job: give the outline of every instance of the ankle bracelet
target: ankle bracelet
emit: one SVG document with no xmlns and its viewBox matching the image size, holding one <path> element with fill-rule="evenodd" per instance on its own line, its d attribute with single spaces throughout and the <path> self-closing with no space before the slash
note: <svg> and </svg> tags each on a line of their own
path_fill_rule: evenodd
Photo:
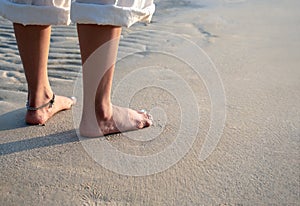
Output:
<svg viewBox="0 0 300 206">
<path fill-rule="evenodd" d="M 29 103 L 27 100 L 26 107 L 29 112 L 30 111 L 36 111 L 38 110 L 46 107 L 49 106 L 49 108 L 52 108 L 53 105 L 55 100 L 55 95 L 53 92 L 53 96 L 51 100 L 47 103 L 42 105 L 43 106 L 37 107 L 31 107 L 30 108 Z"/>
</svg>

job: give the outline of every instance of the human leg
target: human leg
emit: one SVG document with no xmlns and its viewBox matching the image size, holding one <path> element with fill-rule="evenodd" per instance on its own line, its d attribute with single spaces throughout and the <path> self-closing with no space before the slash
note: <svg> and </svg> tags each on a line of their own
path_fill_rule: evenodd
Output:
<svg viewBox="0 0 300 206">
<path fill-rule="evenodd" d="M 53 96 L 53 93 L 50 86 L 48 78 L 47 70 L 47 66 L 49 50 L 51 27 L 43 25 L 44 26 L 32 25 L 25 26 L 21 24 L 14 23 L 14 29 L 19 51 L 20 55 L 23 65 L 28 86 L 28 107 L 38 107 L 45 104 L 51 100 Z M 62 110 L 69 109 L 73 103 L 72 99 L 60 96 L 56 96 L 54 104 L 52 107 L 45 107 L 35 111 L 27 111 L 26 115 L 25 120 L 28 124 L 43 124 L 51 117 L 56 113 Z"/>
<path fill-rule="evenodd" d="M 148 115 L 144 113 L 135 111 L 127 108 L 118 107 L 111 104 L 111 100 L 110 96 L 116 57 L 121 30 L 121 28 L 116 26 L 104 26 L 92 24 L 78 24 L 78 32 L 83 68 L 84 99 L 83 112 L 80 128 L 80 132 L 83 136 L 94 137 L 119 132 L 140 129 L 151 125 L 152 123 Z"/>
</svg>

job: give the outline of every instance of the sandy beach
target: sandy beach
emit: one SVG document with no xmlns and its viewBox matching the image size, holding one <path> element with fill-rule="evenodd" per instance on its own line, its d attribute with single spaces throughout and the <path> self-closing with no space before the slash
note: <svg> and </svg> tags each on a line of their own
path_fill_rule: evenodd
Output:
<svg viewBox="0 0 300 206">
<path fill-rule="evenodd" d="M 154 119 L 154 126 L 143 130 L 93 139 L 86 139 L 78 136 L 76 131 L 81 109 L 81 62 L 75 25 L 53 27 L 49 60 L 49 78 L 55 94 L 78 97 L 78 103 L 72 110 L 61 112 L 48 121 L 45 126 L 27 126 L 24 121 L 27 86 L 13 31 L 11 22 L 0 18 L 0 192 L 0 205 L 83 205 L 87 206 L 106 205 L 162 206 L 205 205 L 300 205 L 300 52 L 300 1 L 236 0 L 192 0 L 188 1 L 170 0 L 158 0 L 152 23 L 147 25 L 141 23 L 123 29 L 116 66 L 112 98 L 114 104 L 150 111 Z"/>
</svg>

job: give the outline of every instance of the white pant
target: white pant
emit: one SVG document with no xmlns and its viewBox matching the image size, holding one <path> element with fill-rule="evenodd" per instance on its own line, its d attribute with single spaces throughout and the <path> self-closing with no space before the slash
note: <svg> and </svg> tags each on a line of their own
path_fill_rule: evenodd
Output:
<svg viewBox="0 0 300 206">
<path fill-rule="evenodd" d="M 20 23 L 26 25 L 66 25 L 70 24 L 71 20 L 76 23 L 88 24 L 109 25 L 124 26 L 128 27 L 139 21 L 150 22 L 152 16 L 155 10 L 155 6 L 152 0 L 0 0 L 0 15 L 16 23 Z"/>
</svg>

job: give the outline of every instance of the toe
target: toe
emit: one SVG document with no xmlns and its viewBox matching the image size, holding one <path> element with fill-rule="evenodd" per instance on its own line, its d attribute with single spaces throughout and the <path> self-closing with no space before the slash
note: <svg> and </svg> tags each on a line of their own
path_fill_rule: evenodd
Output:
<svg viewBox="0 0 300 206">
<path fill-rule="evenodd" d="M 144 109 L 137 111 L 139 114 L 146 114 L 148 112 Z"/>
<path fill-rule="evenodd" d="M 152 125 L 153 123 L 151 119 L 146 119 L 145 124 L 144 123 L 145 127 L 148 127 Z"/>
<path fill-rule="evenodd" d="M 71 101 L 71 106 L 75 105 L 77 102 L 77 98 L 73 96 L 74 97 L 70 97 Z"/>
<path fill-rule="evenodd" d="M 69 109 L 74 105 L 76 104 L 76 98 L 74 97 L 70 97 L 72 98 L 68 98 L 68 102 L 67 107 Z"/>
<path fill-rule="evenodd" d="M 58 108 L 59 112 L 60 110 L 64 110 L 67 109 L 65 110 L 71 109 L 72 106 L 76 104 L 76 98 L 74 97 L 69 97 L 71 98 L 67 97 L 61 96 L 61 102 L 62 100 L 60 108 Z"/>
<path fill-rule="evenodd" d="M 144 122 L 142 121 L 137 121 L 137 128 L 140 129 L 144 128 L 145 126 L 144 127 Z"/>
<path fill-rule="evenodd" d="M 149 116 L 147 116 L 143 118 L 141 122 L 140 120 L 140 124 L 139 128 L 143 128 L 148 127 L 152 125 L 152 120 L 147 117 Z"/>
<path fill-rule="evenodd" d="M 148 127 L 152 125 L 153 124 L 153 120 L 152 115 L 148 113 L 144 110 L 141 114 L 142 114 L 143 119 L 142 123 L 143 121 L 143 128 L 146 127 Z"/>
</svg>

